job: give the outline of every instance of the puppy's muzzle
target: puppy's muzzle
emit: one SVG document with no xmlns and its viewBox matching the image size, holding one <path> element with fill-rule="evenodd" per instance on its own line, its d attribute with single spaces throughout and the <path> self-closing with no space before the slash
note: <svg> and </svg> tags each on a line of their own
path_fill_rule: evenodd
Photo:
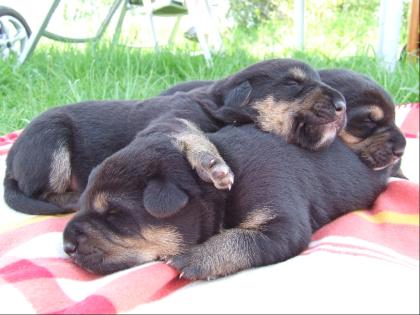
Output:
<svg viewBox="0 0 420 315">
<path fill-rule="evenodd" d="M 64 250 L 68 256 L 69 255 L 71 257 L 75 255 L 77 248 L 78 244 L 72 241 L 68 241 L 68 240 L 64 242 Z"/>
</svg>

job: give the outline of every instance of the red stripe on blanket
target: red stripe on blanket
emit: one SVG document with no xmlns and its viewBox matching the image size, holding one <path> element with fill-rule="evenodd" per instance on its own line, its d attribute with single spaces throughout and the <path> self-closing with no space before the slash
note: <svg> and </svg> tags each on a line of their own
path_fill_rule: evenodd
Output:
<svg viewBox="0 0 420 315">
<path fill-rule="evenodd" d="M 388 183 L 386 190 L 379 195 L 374 204 L 370 213 L 377 213 L 378 211 L 389 210 L 397 209 L 399 213 L 406 214 L 419 214 L 419 208 L 420 204 L 419 199 L 419 184 L 405 180 L 396 180 Z"/>
<path fill-rule="evenodd" d="M 116 279 L 112 282 L 101 289 L 97 291 L 97 293 L 111 300 L 119 313 L 127 311 L 138 305 L 153 301 L 163 297 L 173 292 L 189 283 L 189 281 L 178 279 L 179 273 L 171 267 L 162 263 L 157 263 L 144 268 L 138 269 L 124 275 Z"/>
<path fill-rule="evenodd" d="M 0 256 L 3 255 L 10 250 L 23 243 L 29 239 L 50 232 L 62 232 L 65 226 L 72 216 L 73 215 L 65 215 L 67 216 L 56 217 L 52 217 L 44 221 L 38 222 L 23 226 L 11 231 L 4 233 L 0 235 Z"/>
<path fill-rule="evenodd" d="M 353 214 L 348 214 L 325 226 L 315 233 L 312 239 L 316 241 L 328 236 L 351 236 L 388 247 L 404 255 L 417 259 L 419 258 L 419 227 L 403 227 L 392 224 L 384 224 L 378 225 L 364 220 L 364 219 Z"/>
<path fill-rule="evenodd" d="M 365 246 L 350 244 L 341 243 L 337 242 L 322 241 L 315 245 L 311 246 L 306 250 L 305 250 L 303 254 L 306 254 L 318 251 L 319 250 L 324 250 L 333 248 L 337 251 L 350 252 L 355 252 L 360 254 L 360 252 L 364 252 L 368 255 L 373 255 L 376 257 L 381 257 L 389 261 L 394 261 L 400 264 L 411 267 L 416 267 L 417 265 L 409 261 L 405 256 L 401 256 L 389 254 L 383 251 L 372 248 Z"/>
<path fill-rule="evenodd" d="M 411 108 L 409 112 L 406 116 L 400 127 L 403 132 L 406 136 L 410 136 L 410 135 L 415 137 L 418 138 L 419 134 L 419 120 L 420 112 L 419 108 L 420 106 L 417 102 L 417 104 L 411 104 Z"/>
<path fill-rule="evenodd" d="M 419 228 L 418 224 L 419 202 L 419 185 L 408 181 L 397 181 L 389 183 L 387 190 L 377 198 L 372 211 L 359 211 L 350 213 L 339 218 L 317 231 L 313 236 L 312 240 L 319 240 L 328 236 L 350 236 L 355 237 L 385 246 L 405 255 L 418 259 L 419 257 Z M 376 215 L 386 212 L 383 210 L 390 210 L 397 216 L 397 220 L 388 222 L 379 220 L 380 221 L 368 220 Z M 407 222 L 403 220 L 398 221 L 400 215 L 403 219 L 408 217 Z M 405 224 L 416 220 L 415 224 Z"/>
<path fill-rule="evenodd" d="M 66 295 L 57 282 L 58 277 L 45 265 L 40 266 L 32 261 L 22 259 L 0 269 L 0 277 L 17 288 L 27 299 L 39 313 L 56 313 L 63 314 L 86 313 L 120 313 L 131 309 L 138 305 L 159 299 L 187 285 L 189 281 L 178 279 L 178 272 L 163 263 L 133 269 L 97 290 L 80 302 L 73 301 Z M 100 301 L 104 305 L 95 305 Z M 78 272 L 85 273 L 80 268 Z M 43 301 L 48 296 L 48 302 Z"/>
<path fill-rule="evenodd" d="M 0 268 L 0 274 L 7 282 L 14 283 L 27 280 L 39 278 L 55 278 L 45 267 L 41 267 L 33 268 L 32 267 L 37 265 L 30 261 L 25 259 L 23 259 L 9 265 L 3 268 Z"/>
<path fill-rule="evenodd" d="M 66 279 L 71 280 L 88 282 L 89 281 L 95 280 L 102 277 L 99 275 L 93 274 L 86 271 L 82 269 L 72 262 L 72 260 L 68 258 L 57 258 L 31 258 L 31 262 L 37 265 L 45 267 L 56 278 Z M 1 257 L 1 264 L 7 266 L 12 265 L 22 260 L 22 257 Z"/>
<path fill-rule="evenodd" d="M 22 260 L 0 270 L 0 276 L 19 290 L 32 305 L 37 313 L 49 313 L 67 306 L 73 304 L 73 302 L 62 290 L 51 273 L 47 269 L 42 266 L 39 266 L 27 260 Z M 36 276 L 38 275 L 43 275 L 43 277 Z"/>
<path fill-rule="evenodd" d="M 345 255 L 364 257 L 372 259 L 374 259 L 391 263 L 406 267 L 418 269 L 417 265 L 416 267 L 415 267 L 394 259 L 390 259 L 376 256 L 377 255 L 364 253 L 359 253 L 351 251 L 347 251 L 342 249 L 333 249 L 319 248 L 317 249 L 305 251 L 302 255 L 308 255 L 321 252 L 325 252 L 334 254 Z"/>
</svg>

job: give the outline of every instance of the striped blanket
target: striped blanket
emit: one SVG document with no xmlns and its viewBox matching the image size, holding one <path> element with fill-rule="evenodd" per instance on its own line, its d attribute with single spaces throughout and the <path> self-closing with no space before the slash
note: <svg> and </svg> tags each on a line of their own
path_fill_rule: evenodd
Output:
<svg viewBox="0 0 420 315">
<path fill-rule="evenodd" d="M 366 313 L 419 313 L 419 180 L 418 176 L 419 158 L 419 104 L 408 104 L 397 108 L 397 121 L 404 131 L 408 143 L 402 166 L 403 170 L 410 180 L 391 180 L 386 190 L 377 199 L 372 209 L 361 209 L 341 217 L 316 232 L 308 249 L 300 255 L 282 263 L 248 270 L 226 278 L 208 282 L 190 282 L 178 278 L 178 273 L 164 263 L 152 263 L 104 276 L 93 275 L 80 269 L 67 258 L 62 248 L 62 230 L 72 215 L 56 216 L 31 216 L 13 212 L 0 198 L 0 313 L 157 313 Z M 0 138 L 0 178 L 4 175 L 4 160 L 10 146 L 18 136 L 17 132 Z"/>
</svg>

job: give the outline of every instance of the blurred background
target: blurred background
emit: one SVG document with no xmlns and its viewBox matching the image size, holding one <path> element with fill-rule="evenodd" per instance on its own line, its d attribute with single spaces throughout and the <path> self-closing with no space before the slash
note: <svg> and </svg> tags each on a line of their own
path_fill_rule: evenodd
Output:
<svg viewBox="0 0 420 315">
<path fill-rule="evenodd" d="M 306 61 L 316 68 L 348 68 L 367 74 L 386 88 L 394 98 L 396 104 L 419 101 L 419 62 L 417 53 L 407 54 L 412 1 L 408 0 L 315 0 L 230 0 L 150 1 L 132 1 L 122 1 L 99 40 L 81 44 L 54 41 L 42 36 L 24 63 L 19 65 L 19 51 L 0 60 L 0 134 L 24 127 L 31 118 L 49 107 L 91 99 L 140 99 L 154 96 L 164 89 L 176 83 L 188 80 L 222 78 L 250 64 L 269 58 L 290 57 Z M 64 36 L 77 38 L 94 36 L 116 0 L 61 0 L 46 27 L 48 31 Z M 25 19 L 34 36 L 43 24 L 54 0 L 0 0 L 0 5 L 14 9 Z M 118 41 L 114 33 L 119 20 L 122 21 Z M 170 42 L 178 18 L 173 14 L 180 14 L 178 29 Z M 123 19 L 120 13 L 123 4 L 127 10 Z M 384 62 L 391 48 L 391 63 Z M 418 23 L 417 19 L 417 44 L 418 48 Z M 153 18 L 153 29 L 150 23 Z"/>
</svg>

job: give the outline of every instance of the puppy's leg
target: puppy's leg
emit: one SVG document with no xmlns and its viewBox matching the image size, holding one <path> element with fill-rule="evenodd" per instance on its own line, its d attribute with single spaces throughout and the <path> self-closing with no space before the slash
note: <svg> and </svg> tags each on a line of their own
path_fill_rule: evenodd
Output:
<svg viewBox="0 0 420 315">
<path fill-rule="evenodd" d="M 184 119 L 175 119 L 181 125 L 173 131 L 171 134 L 175 141 L 176 146 L 183 152 L 191 165 L 197 172 L 201 179 L 207 182 L 212 182 L 217 189 L 230 189 L 234 181 L 234 176 L 231 170 L 219 153 L 217 148 L 215 146 L 198 127 L 189 121 Z"/>
<path fill-rule="evenodd" d="M 293 218 L 277 217 L 273 217 L 267 221 L 264 218 L 261 222 L 257 215 L 253 220 L 247 221 L 241 224 L 236 228 L 225 230 L 209 239 L 205 242 L 199 245 L 193 247 L 184 253 L 173 257 L 167 262 L 172 266 L 181 272 L 180 277 L 193 280 L 204 279 L 209 280 L 224 276 L 253 267 L 261 266 L 283 261 L 301 253 L 309 244 L 311 233 L 311 229 L 309 224 L 294 221 Z M 253 225 L 252 221 L 258 223 Z"/>
<path fill-rule="evenodd" d="M 4 197 L 7 204 L 12 208 L 18 211 L 29 214 L 56 214 L 69 212 L 73 209 L 62 208 L 44 198 L 50 194 L 63 194 L 71 188 L 71 178 L 72 168 L 71 164 L 72 122 L 67 116 L 59 112 L 50 112 L 32 121 L 13 145 L 7 158 L 7 168 L 4 182 L 5 190 Z"/>
</svg>

